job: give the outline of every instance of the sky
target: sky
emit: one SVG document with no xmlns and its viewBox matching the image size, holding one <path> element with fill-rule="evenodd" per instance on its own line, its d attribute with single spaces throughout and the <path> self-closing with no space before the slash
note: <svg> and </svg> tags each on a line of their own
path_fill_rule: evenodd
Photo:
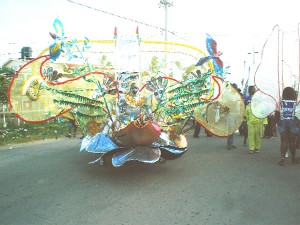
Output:
<svg viewBox="0 0 300 225">
<path fill-rule="evenodd" d="M 48 33 L 54 31 L 53 24 L 54 18 L 59 18 L 63 23 L 66 35 L 80 39 L 86 37 L 90 39 L 113 39 L 113 29 L 117 26 L 119 35 L 135 34 L 136 26 L 139 26 L 139 31 L 142 39 L 165 40 L 164 32 L 160 29 L 165 27 L 166 10 L 159 0 L 149 0 L 145 1 L 137 0 L 42 0 L 0 0 L 0 28 L 1 32 L 0 53 L 0 64 L 4 63 L 8 58 L 18 58 L 22 47 L 27 46 L 32 47 L 34 57 L 53 42 Z M 195 46 L 206 52 L 205 41 L 205 33 L 209 34 L 218 42 L 218 50 L 224 53 L 221 58 L 225 65 L 230 65 L 229 81 L 231 75 L 232 81 L 240 82 L 245 75 L 245 64 L 258 63 L 263 45 L 272 29 L 275 25 L 279 25 L 280 29 L 289 43 L 289 48 L 298 48 L 297 26 L 300 21 L 300 15 L 297 0 L 279 0 L 275 1 L 263 0 L 220 0 L 208 1 L 186 0 L 167 0 L 173 5 L 167 8 L 167 35 L 167 40 L 185 43 Z M 286 61 L 295 75 L 298 71 L 298 55 L 293 52 Z M 288 48 L 285 52 L 289 52 Z"/>
</svg>

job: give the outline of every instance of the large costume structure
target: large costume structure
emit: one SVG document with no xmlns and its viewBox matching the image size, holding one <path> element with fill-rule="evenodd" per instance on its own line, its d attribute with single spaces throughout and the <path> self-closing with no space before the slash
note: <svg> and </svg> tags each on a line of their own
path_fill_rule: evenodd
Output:
<svg viewBox="0 0 300 225">
<path fill-rule="evenodd" d="M 293 75 L 290 67 L 285 61 L 285 57 L 284 53 L 287 51 L 283 51 L 283 33 L 277 24 L 276 26 L 274 26 L 262 48 L 260 62 L 256 69 L 254 76 L 254 82 L 257 90 L 252 98 L 251 103 L 251 109 L 254 115 L 258 118 L 265 118 L 271 113 L 281 110 L 281 106 L 282 92 L 286 87 L 293 87 L 298 94 L 299 99 L 299 86 L 300 74 L 296 75 Z M 300 42 L 294 45 L 290 50 L 299 51 Z M 296 116 L 300 119 L 300 105 L 298 103 L 296 109 Z M 297 38 L 299 39 L 299 25 Z M 296 53 L 292 52 L 296 55 L 299 55 L 299 52 Z M 298 61 L 298 69 L 299 67 L 300 61 Z M 296 39 L 293 35 L 293 40 Z"/>
<path fill-rule="evenodd" d="M 54 23 L 55 33 L 51 33 L 54 43 L 37 57 L 22 67 L 15 75 L 9 88 L 9 100 L 12 107 L 21 119 L 30 122 L 44 122 L 59 116 L 74 118 L 84 131 L 86 135 L 82 142 L 80 150 L 99 155 L 93 163 L 109 164 L 118 167 L 129 161 L 135 160 L 146 163 L 162 162 L 178 158 L 187 152 L 188 146 L 186 135 L 189 129 L 188 125 L 190 120 L 195 119 L 216 136 L 224 137 L 236 130 L 241 124 L 244 112 L 244 103 L 239 94 L 229 83 L 225 82 L 221 72 L 223 64 L 219 57 L 220 53 L 216 54 L 216 43 L 210 36 L 206 37 L 210 54 L 209 58 L 200 50 L 192 46 L 178 43 L 141 40 L 139 34 L 128 39 L 119 39 L 116 29 L 114 40 L 67 40 L 64 35 L 63 27 L 60 21 L 56 19 Z M 172 60 L 182 62 L 189 72 L 177 79 L 172 76 L 172 71 L 163 69 L 161 65 L 152 62 L 160 62 L 159 57 L 164 58 L 166 53 L 172 54 Z M 214 71 L 214 67 L 211 61 L 218 64 L 218 75 Z M 114 64 L 107 60 L 108 56 L 112 56 Z M 142 71 L 142 67 L 149 68 Z M 163 64 L 167 63 L 162 59 Z"/>
</svg>

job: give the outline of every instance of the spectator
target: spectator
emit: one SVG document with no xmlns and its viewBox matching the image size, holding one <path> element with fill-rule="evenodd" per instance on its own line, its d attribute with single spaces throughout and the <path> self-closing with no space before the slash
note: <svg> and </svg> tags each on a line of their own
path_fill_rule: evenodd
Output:
<svg viewBox="0 0 300 225">
<path fill-rule="evenodd" d="M 267 118 L 268 123 L 266 124 L 264 132 L 264 138 L 269 139 L 271 139 L 275 137 L 276 135 L 277 137 L 276 128 L 276 123 L 275 119 L 274 114 L 270 114 Z"/>
<path fill-rule="evenodd" d="M 195 119 L 194 124 L 195 127 L 193 137 L 195 138 L 199 138 L 199 135 L 201 130 L 201 126 Z"/>
<path fill-rule="evenodd" d="M 71 138 L 72 137 L 72 133 L 73 133 L 73 137 L 77 136 L 76 135 L 76 131 L 78 126 L 77 125 L 75 121 L 76 120 L 69 119 L 70 124 L 69 125 L 68 133 L 66 134 L 66 138 L 67 137 Z"/>
</svg>

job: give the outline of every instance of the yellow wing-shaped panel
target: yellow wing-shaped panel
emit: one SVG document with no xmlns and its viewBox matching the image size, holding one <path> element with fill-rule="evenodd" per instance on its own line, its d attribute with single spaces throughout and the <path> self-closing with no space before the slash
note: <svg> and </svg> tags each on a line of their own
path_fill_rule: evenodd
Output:
<svg viewBox="0 0 300 225">
<path fill-rule="evenodd" d="M 216 136 L 225 137 L 235 132 L 239 127 L 243 120 L 245 109 L 244 101 L 238 91 L 229 84 L 220 80 L 219 79 L 220 90 L 219 95 L 213 100 L 207 104 L 200 106 L 195 110 L 194 114 L 195 118 L 201 125 L 207 129 Z"/>
</svg>

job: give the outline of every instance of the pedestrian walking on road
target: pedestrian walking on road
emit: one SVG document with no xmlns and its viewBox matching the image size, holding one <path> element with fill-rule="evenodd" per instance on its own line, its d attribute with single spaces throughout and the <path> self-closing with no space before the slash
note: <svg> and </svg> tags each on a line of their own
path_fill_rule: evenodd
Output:
<svg viewBox="0 0 300 225">
<path fill-rule="evenodd" d="M 230 134 L 227 139 L 227 150 L 231 150 L 232 149 L 237 147 L 234 144 L 234 133 L 236 132 L 234 132 Z M 234 89 L 240 93 L 240 91 L 238 91 L 238 88 L 236 84 L 234 83 L 231 84 L 231 85 Z M 228 123 L 232 125 L 233 122 L 235 122 L 231 120 L 233 119 L 229 120 L 228 119 Z M 235 107 L 234 103 L 233 106 L 230 107 Z"/>
<path fill-rule="evenodd" d="M 297 98 L 295 90 L 291 87 L 286 87 L 282 93 L 282 99 L 280 103 L 280 109 L 278 121 L 278 132 L 280 133 L 281 143 L 280 147 L 281 157 L 280 161 L 277 163 L 282 166 L 283 166 L 285 162 L 285 156 L 289 148 L 292 158 L 292 163 L 299 163 L 296 159 L 296 139 L 299 133 L 299 121 L 295 114 L 295 109 L 297 102 L 296 100 Z"/>
<path fill-rule="evenodd" d="M 251 110 L 251 99 L 255 92 L 255 87 L 253 86 L 249 86 L 248 93 L 249 91 L 249 96 L 248 103 L 246 107 L 246 111 L 245 114 L 247 123 L 248 131 L 248 133 L 249 155 L 255 152 L 258 153 L 260 152 L 261 143 L 263 127 L 264 121 L 266 120 L 258 118 L 254 116 Z"/>
</svg>

